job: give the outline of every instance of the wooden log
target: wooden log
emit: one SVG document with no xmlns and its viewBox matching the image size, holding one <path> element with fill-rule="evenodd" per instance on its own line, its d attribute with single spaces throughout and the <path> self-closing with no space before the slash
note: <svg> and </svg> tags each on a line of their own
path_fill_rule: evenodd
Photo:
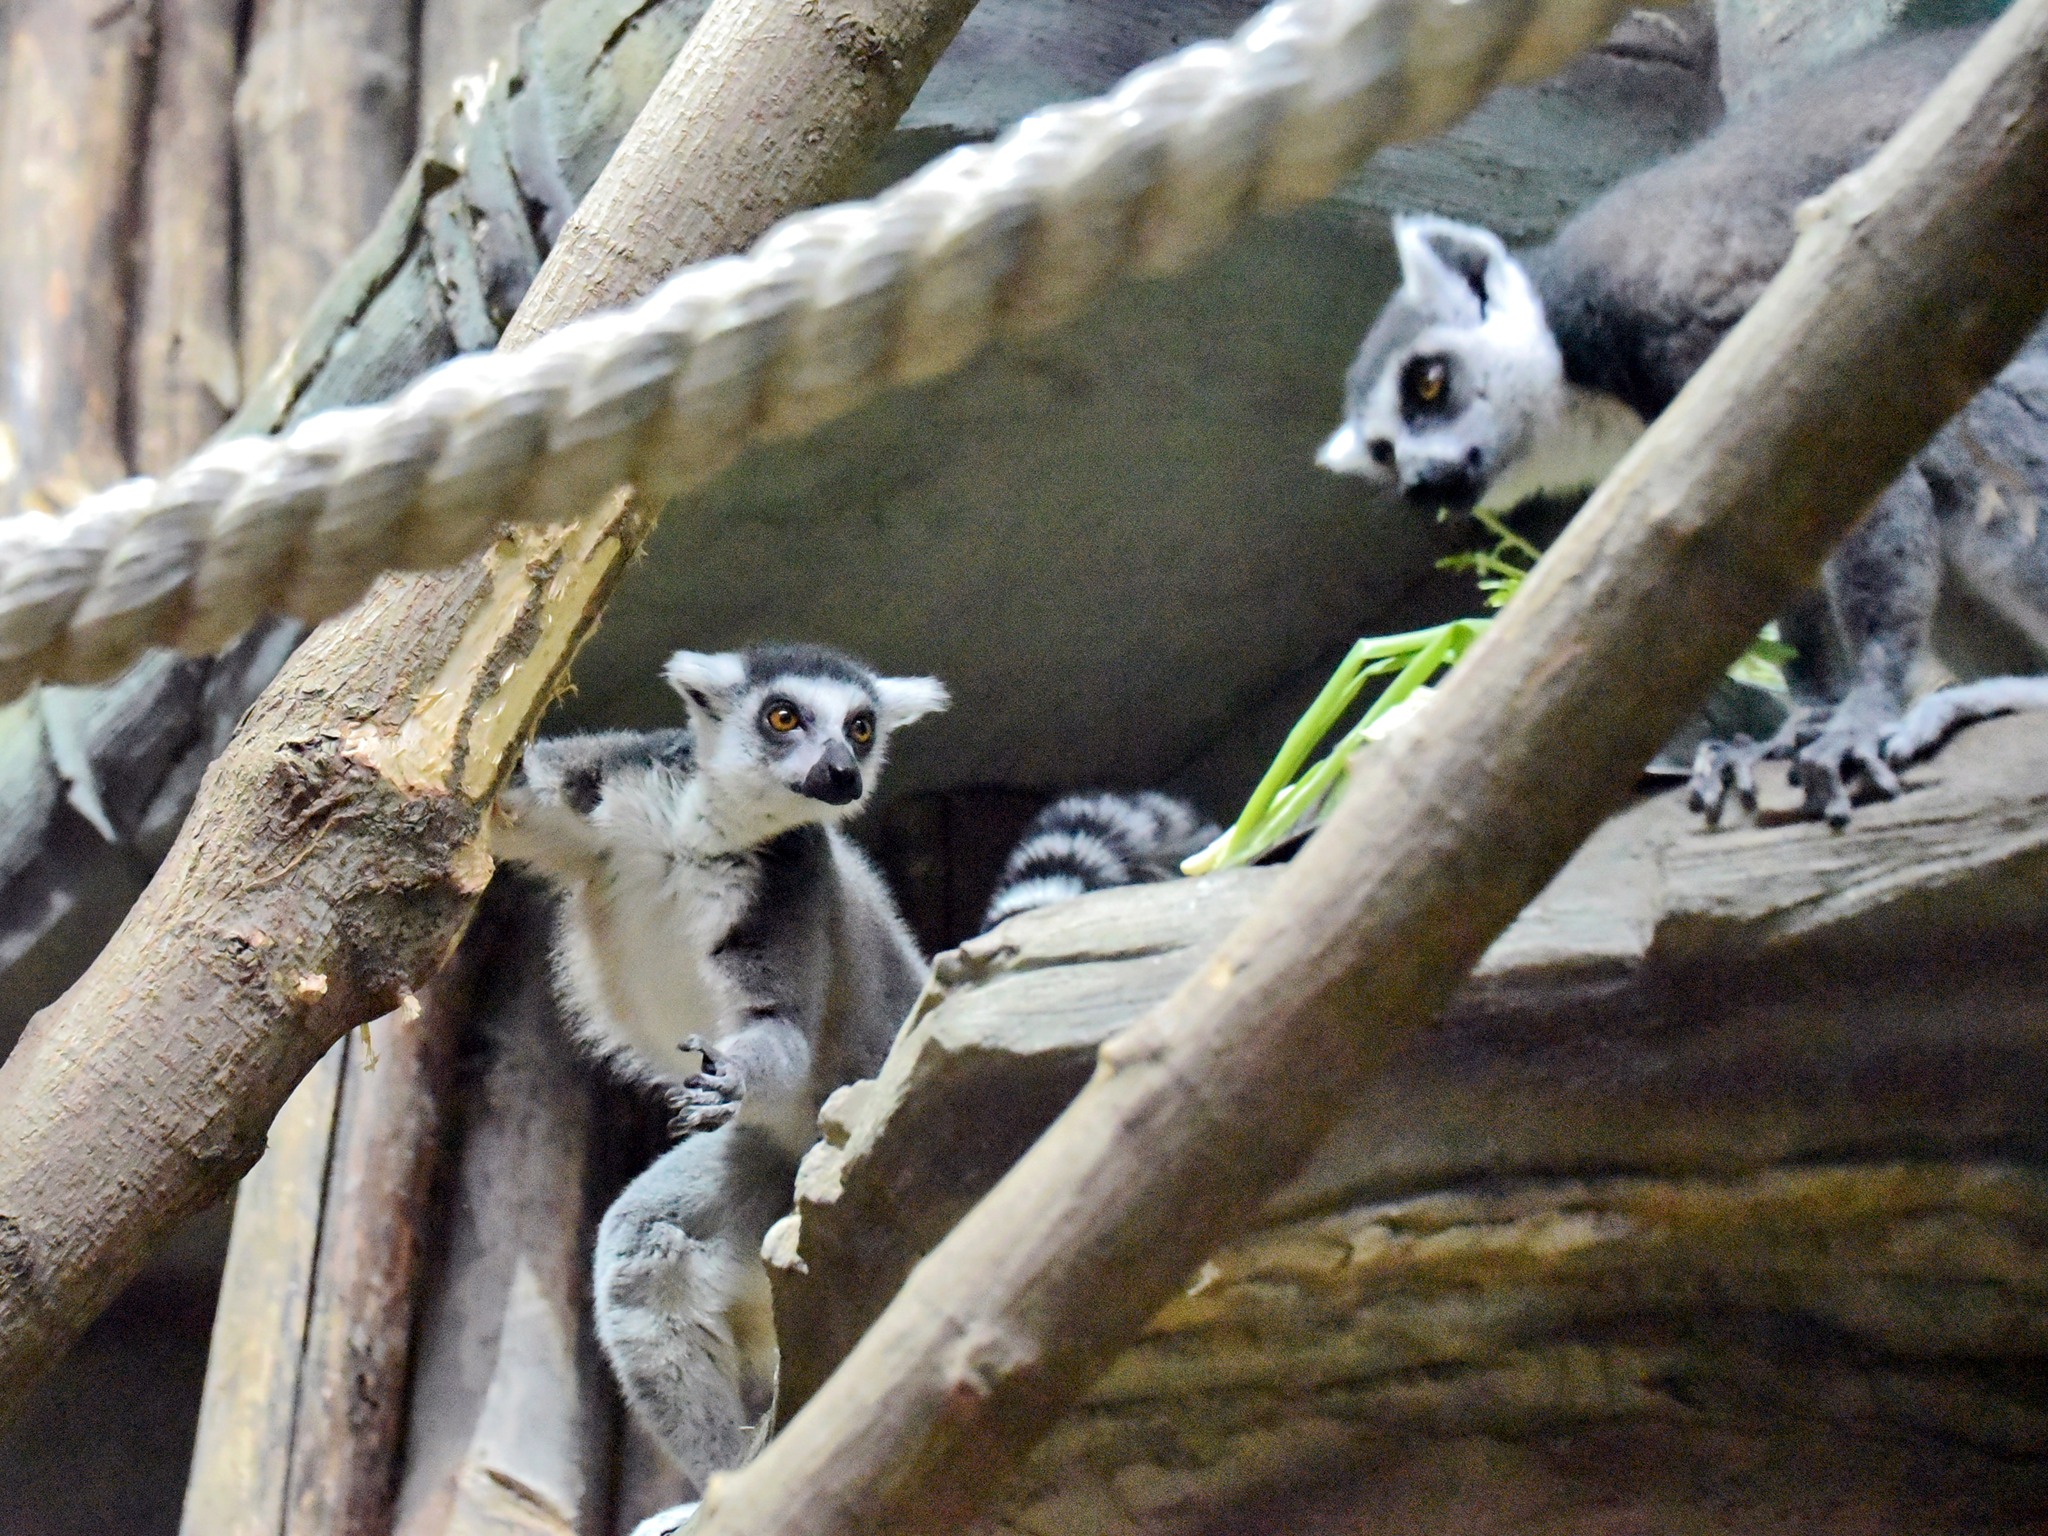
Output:
<svg viewBox="0 0 2048 1536">
<path fill-rule="evenodd" d="M 590 1324 L 586 1254 L 605 1185 L 594 1125 L 595 1086 L 589 1065 L 567 1051 L 553 1005 L 545 949 L 520 943 L 519 903 L 502 891 L 483 921 L 493 952 L 475 1004 L 485 1057 L 468 1109 L 452 1209 L 447 1213 L 448 1253 L 422 1318 L 421 1353 L 412 1387 L 404 1470 L 393 1529 L 397 1536 L 482 1536 L 486 1533 L 597 1534 L 609 1508 L 612 1408 Z"/>
<path fill-rule="evenodd" d="M 1825 1162 L 1718 1176 L 1543 1176 L 1336 1209 L 1243 1236 L 1214 1255 L 1035 1453 L 976 1532 L 1214 1532 L 1586 1535 L 1616 1531 L 1910 1532 L 1932 1536 L 2033 1528 L 2048 1497 L 2048 1419 L 2033 1391 L 2048 1350 L 2048 1169 L 1914 1159 L 1848 1164 Z"/>
<path fill-rule="evenodd" d="M 0 515 L 28 508 L 61 508 L 126 472 L 123 411 L 130 304 L 130 239 L 136 221 L 150 51 L 154 45 L 153 11 L 146 6 L 120 6 L 104 13 L 64 0 L 25 0 L 6 11 L 6 76 L 0 94 L 0 139 L 8 146 L 0 167 L 0 205 L 8 210 L 8 237 L 0 252 L 0 489 Z"/>
<path fill-rule="evenodd" d="M 141 221 L 137 239 L 136 312 L 129 352 L 134 469 L 154 475 L 170 468 L 208 441 L 240 402 L 240 373 L 236 339 L 236 147 L 232 108 L 239 61 L 242 0 L 160 0 Z"/>
<path fill-rule="evenodd" d="M 1651 798 L 1606 823 L 1486 954 L 1435 1030 L 1406 1043 L 1296 1179 L 1268 1200 L 1265 1221 L 1574 1172 L 1713 1182 L 1828 1160 L 1880 1167 L 1908 1147 L 1925 1160 L 1998 1160 L 2048 1169 L 2048 1010 L 2039 1001 L 2048 906 L 2048 716 L 1987 723 L 1909 777 L 1906 797 L 1865 807 L 1843 833 L 1802 821 L 1705 833 L 1676 792 Z M 798 1178 L 797 1213 L 771 1239 L 784 1404 L 799 1408 L 863 1334 L 914 1266 L 1031 1145 L 1090 1077 L 1100 1047 L 1187 980 L 1281 877 L 1274 868 L 1116 891 L 1027 913 L 947 954 L 879 1077 L 838 1094 Z M 1766 803 L 1797 804 L 1780 771 L 1765 778 Z"/>
<path fill-rule="evenodd" d="M 418 999 L 349 1037 L 320 1223 L 319 1257 L 295 1397 L 282 1536 L 329 1536 L 391 1529 L 417 1311 L 438 1218 L 443 1214 L 440 1161 L 451 1128 L 456 1050 L 468 1009 L 472 979 L 461 957 L 430 981 Z"/>
<path fill-rule="evenodd" d="M 212 770 L 180 838 L 113 940 L 67 996 L 38 1015 L 0 1070 L 0 1271 L 20 1278 L 0 1292 L 0 1417 L 183 1216 L 218 1199 L 254 1159 L 265 1127 L 294 1084 L 345 1029 L 393 1008 L 448 958 L 492 869 L 480 836 L 482 813 L 644 535 L 651 516 L 620 495 L 574 526 L 512 537 L 455 574 L 381 582 L 352 614 L 314 634 L 260 699 Z M 664 78 L 663 122 L 699 130 L 692 92 L 725 92 L 731 72 L 768 71 L 802 110 L 771 137 L 815 156 L 810 179 L 783 175 L 776 195 L 797 200 L 838 183 L 867 158 L 893 121 L 873 100 L 907 104 L 967 7 L 967 0 L 887 0 L 871 16 L 873 48 L 845 49 L 824 21 L 751 52 L 745 27 L 718 30 L 732 57 L 686 49 Z M 643 136 L 628 157 L 645 199 L 617 180 L 585 237 L 611 252 L 585 286 L 563 269 L 521 305 L 522 334 L 617 297 L 634 243 L 664 238 L 652 209 L 681 209 L 701 176 L 739 177 L 731 159 L 680 160 Z M 755 99 L 719 94 L 731 133 L 762 144 Z M 769 199 L 749 205 L 763 226 L 790 207 Z"/>
<path fill-rule="evenodd" d="M 1883 151 L 1812 206 L 1786 269 L 1589 502 L 1433 701 L 1427 724 L 1360 754 L 1338 810 L 1200 972 L 1103 1050 L 1096 1073 L 1072 1106 L 918 1268 L 831 1379 L 754 1462 L 709 1487 L 696 1527 L 704 1536 L 956 1529 L 1242 1218 L 1293 1175 L 1396 1048 L 1428 1028 L 1472 964 L 1625 795 L 1648 758 L 1772 612 L 1791 597 L 1914 451 L 2008 361 L 2048 308 L 2048 267 L 2006 260 L 2048 228 L 2048 0 L 2018 0 Z"/>
<path fill-rule="evenodd" d="M 1670 793 L 1608 822 L 1491 948 L 1434 1032 L 1409 1042 L 1300 1175 L 1204 1265 L 1025 1463 L 978 1531 L 1541 1532 L 1575 1536 L 1611 1528 L 1798 1531 L 1837 1517 L 1859 1531 L 2022 1529 L 2048 1497 L 2048 1419 L 2021 1387 L 2048 1359 L 2048 1024 L 2041 943 L 2048 904 L 2048 719 L 2035 715 L 1973 729 L 1842 833 L 1793 820 L 1708 834 Z M 801 1403 L 920 1260 L 1086 1082 L 1099 1047 L 1192 975 L 1281 875 L 1249 871 L 1103 894 L 1023 916 L 949 954 L 879 1079 L 840 1094 L 798 1179 L 799 1216 L 770 1236 L 785 1397 Z M 1798 803 L 1780 771 L 1764 783 L 1767 808 Z"/>
<path fill-rule="evenodd" d="M 180 1529 L 182 1536 L 274 1536 L 282 1529 L 297 1397 L 319 1244 L 321 1210 L 346 1047 L 338 1041 L 296 1089 L 270 1129 L 268 1149 L 241 1184 L 208 1361 L 205 1391 Z"/>
<path fill-rule="evenodd" d="M 411 158 L 415 112 L 413 6 L 403 0 L 255 0 L 249 22 L 249 43 L 233 105 L 241 181 L 241 355 L 244 372 L 253 376 L 270 367 L 299 328 L 310 305 L 374 225 Z"/>
</svg>

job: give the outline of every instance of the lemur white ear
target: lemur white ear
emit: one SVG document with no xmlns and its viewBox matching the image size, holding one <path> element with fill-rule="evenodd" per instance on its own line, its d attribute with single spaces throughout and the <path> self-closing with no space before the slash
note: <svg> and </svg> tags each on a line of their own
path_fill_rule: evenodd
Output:
<svg viewBox="0 0 2048 1536">
<path fill-rule="evenodd" d="M 738 653 L 705 653 L 678 651 L 671 656 L 664 669 L 664 678 L 686 701 L 715 718 L 720 718 L 745 685 L 746 669 L 744 658 Z"/>
<path fill-rule="evenodd" d="M 1394 238 L 1403 276 L 1403 291 L 1412 303 L 1435 322 L 1477 326 L 1486 319 L 1488 309 L 1499 295 L 1511 259 L 1501 239 L 1485 228 L 1434 216 L 1402 216 L 1394 220 Z"/>
<path fill-rule="evenodd" d="M 951 701 L 947 688 L 936 679 L 927 677 L 878 678 L 876 685 L 876 694 L 883 727 L 891 730 L 947 708 Z"/>
</svg>

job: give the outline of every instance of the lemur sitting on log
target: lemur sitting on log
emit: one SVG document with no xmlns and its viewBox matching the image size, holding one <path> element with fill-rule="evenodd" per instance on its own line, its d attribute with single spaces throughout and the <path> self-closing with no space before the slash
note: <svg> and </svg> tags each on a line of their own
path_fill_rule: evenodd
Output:
<svg viewBox="0 0 2048 1536">
<path fill-rule="evenodd" d="M 814 1140 L 820 1102 L 838 1086 L 876 1073 L 922 985 L 926 964 L 877 871 L 837 827 L 871 796 L 894 731 L 949 703 L 935 679 L 882 677 L 843 655 L 817 647 L 762 646 L 731 654 L 676 653 L 664 673 L 686 702 L 688 725 L 669 731 L 600 733 L 536 742 L 497 805 L 494 849 L 545 878 L 557 895 L 554 958 L 558 997 L 578 1032 L 624 1074 L 662 1086 L 677 1105 L 681 1140 L 630 1184 L 603 1218 L 596 1247 L 594 1293 L 599 1337 L 631 1405 L 701 1491 L 708 1474 L 743 1462 L 770 1425 L 777 1362 L 761 1239 L 790 1205 L 795 1164 Z"/>
<path fill-rule="evenodd" d="M 1798 206 L 1871 157 L 1977 37 L 1968 30 L 1927 34 L 1884 45 L 1813 77 L 1780 99 L 1731 121 L 1690 150 L 1622 182 L 1570 221 L 1548 246 L 1515 255 L 1489 230 L 1429 216 L 1394 221 L 1403 284 L 1366 336 L 1348 376 L 1343 422 L 1317 455 L 1325 468 L 1378 480 L 1426 510 L 1507 509 L 1539 494 L 1589 491 L 1740 319 L 1790 255 Z M 1932 750 L 1955 728 L 1986 715 L 2048 704 L 2048 679 L 2000 678 L 1944 690 L 1905 710 L 1909 669 L 1928 641 L 1939 597 L 1946 597 L 1938 641 L 1946 661 L 1964 671 L 2037 670 L 2048 655 L 2048 551 L 2038 513 L 2048 492 L 2048 327 L 1907 468 L 1830 558 L 1818 594 L 1782 620 L 1798 656 L 1790 675 L 1798 710 L 1769 742 L 1705 742 L 1693 765 L 1691 800 L 1713 822 L 1731 790 L 1754 810 L 1756 761 L 1789 756 L 1809 814 L 1846 822 L 1854 779 L 1887 797 L 1900 789 L 1893 769 Z"/>
</svg>

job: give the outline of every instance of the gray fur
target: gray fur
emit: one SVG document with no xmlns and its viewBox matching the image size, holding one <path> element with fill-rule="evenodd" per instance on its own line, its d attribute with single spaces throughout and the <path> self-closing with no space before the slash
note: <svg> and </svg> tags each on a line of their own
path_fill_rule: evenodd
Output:
<svg viewBox="0 0 2048 1536">
<path fill-rule="evenodd" d="M 1404 284 L 1367 337 L 1348 378 L 1345 419 L 1318 456 L 1328 468 L 1381 480 L 1424 507 L 1511 506 L 1536 493 L 1589 490 L 1741 318 L 1791 253 L 1796 207 L 1869 158 L 1975 40 L 1976 32 L 1932 33 L 1885 45 L 1816 76 L 1770 104 L 1733 120 L 1690 150 L 1623 182 L 1567 224 L 1549 246 L 1515 256 L 1488 231 L 1433 218 L 1396 221 Z M 2048 489 L 2048 335 L 2045 327 L 1884 494 L 1826 564 L 1821 597 L 1783 621 L 1801 655 L 1792 677 L 1801 711 L 1767 744 L 1706 742 L 1694 766 L 1694 802 L 1715 819 L 1729 789 L 1753 801 L 1753 762 L 1764 756 L 1791 756 L 1811 814 L 1846 820 L 1853 781 L 1895 794 L 1894 765 L 1924 751 L 1899 734 L 1910 674 L 1936 627 L 1937 602 L 1958 619 L 1942 631 L 1977 637 L 1962 665 L 1996 653 L 2003 665 L 2032 670 L 2048 658 L 2048 554 L 2035 513 Z"/>
<path fill-rule="evenodd" d="M 759 1247 L 768 1225 L 788 1207 L 795 1162 L 814 1138 L 818 1107 L 833 1089 L 877 1071 L 922 984 L 925 963 L 876 870 L 836 826 L 871 795 L 894 729 L 946 704 L 944 689 L 928 678 L 881 678 L 846 657 L 811 647 L 759 647 L 744 653 L 677 653 L 666 669 L 690 714 L 687 728 L 646 733 L 610 732 L 536 742 L 492 821 L 495 850 L 544 877 L 557 892 L 554 961 L 557 995 L 579 1035 L 625 1075 L 661 1085 L 677 1106 L 682 1141 L 631 1184 L 603 1221 L 594 1264 L 599 1333 L 630 1404 L 700 1488 L 710 1472 L 742 1460 L 765 1430 L 773 1389 L 774 1349 Z"/>
</svg>

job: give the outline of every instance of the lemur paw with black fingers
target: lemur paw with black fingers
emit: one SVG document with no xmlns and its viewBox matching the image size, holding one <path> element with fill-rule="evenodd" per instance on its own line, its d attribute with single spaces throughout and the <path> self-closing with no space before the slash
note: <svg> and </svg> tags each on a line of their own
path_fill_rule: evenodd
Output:
<svg viewBox="0 0 2048 1536">
<path fill-rule="evenodd" d="M 1794 711 L 1773 735 L 1760 743 L 1742 732 L 1727 740 L 1708 739 L 1697 748 L 1688 787 L 1689 808 L 1703 816 L 1710 827 L 1718 825 L 1731 791 L 1746 811 L 1754 815 L 1758 805 L 1756 766 L 1762 762 L 1786 760 L 1819 733 L 1818 710 Z"/>
<path fill-rule="evenodd" d="M 1802 815 L 1840 828 L 1848 823 L 1859 787 L 1887 800 L 1901 793 L 1901 785 L 1885 755 L 1885 744 L 1898 723 L 1889 709 L 1862 704 L 1852 698 L 1838 705 L 1797 710 L 1773 736 L 1760 743 L 1740 734 L 1729 741 L 1706 741 L 1698 748 L 1688 790 L 1688 805 L 1712 827 L 1719 824 L 1731 792 L 1750 815 L 1758 810 L 1756 765 L 1769 761 L 1789 761 L 1789 781 L 1803 792 Z"/>
<path fill-rule="evenodd" d="M 1861 785 L 1883 800 L 1898 797 L 1902 787 L 1885 754 L 1885 743 L 1899 722 L 1892 709 L 1858 704 L 1853 697 L 1826 714 L 1818 729 L 1800 744 L 1791 761 L 1791 781 L 1803 791 L 1803 812 L 1808 818 L 1825 820 L 1831 827 L 1844 828 L 1852 816 L 1854 791 Z"/>
<path fill-rule="evenodd" d="M 702 1036 L 689 1036 L 679 1049 L 700 1054 L 701 1068 L 670 1090 L 669 1098 L 676 1111 L 671 1121 L 671 1134 L 680 1137 L 717 1128 L 736 1118 L 744 1096 L 744 1076 L 732 1059 L 715 1054 Z"/>
</svg>

